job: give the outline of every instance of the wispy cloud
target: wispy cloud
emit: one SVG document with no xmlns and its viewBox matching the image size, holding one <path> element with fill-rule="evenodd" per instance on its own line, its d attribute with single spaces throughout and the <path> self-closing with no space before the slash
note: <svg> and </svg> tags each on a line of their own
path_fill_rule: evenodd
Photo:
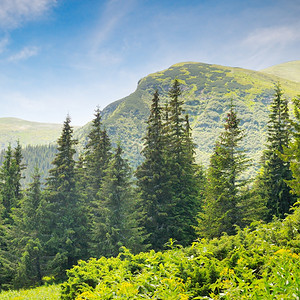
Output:
<svg viewBox="0 0 300 300">
<path fill-rule="evenodd" d="M 249 33 L 244 40 L 242 40 L 240 45 L 241 53 L 244 53 L 245 61 L 246 65 L 249 65 L 258 69 L 264 68 L 271 65 L 276 63 L 276 61 L 281 60 L 285 60 L 280 57 L 286 57 L 286 53 L 289 48 L 294 48 L 296 44 L 300 44 L 300 26 L 297 22 L 297 24 L 292 24 L 288 26 L 281 26 L 261 28 Z"/>
<path fill-rule="evenodd" d="M 0 25 L 2 28 L 9 29 L 17 27 L 21 22 L 31 20 L 41 16 L 55 4 L 57 0 L 0 0 Z"/>
<path fill-rule="evenodd" d="M 30 46 L 32 47 L 26 47 L 22 49 L 22 50 L 17 53 L 13 55 L 8 58 L 8 61 L 12 62 L 16 62 L 21 60 L 25 60 L 29 58 L 38 54 L 39 50 L 39 48 L 34 46 Z"/>
<path fill-rule="evenodd" d="M 100 62 L 103 58 L 103 55 L 98 54 L 107 40 L 108 41 L 118 28 L 122 27 L 122 22 L 128 13 L 130 13 L 135 6 L 136 0 L 123 1 L 121 0 L 111 0 L 106 3 L 106 5 L 103 10 L 100 14 L 100 20 L 96 29 L 92 35 L 92 46 L 91 51 L 93 56 L 99 56 Z M 115 58 L 112 60 L 115 61 Z"/>
<path fill-rule="evenodd" d="M 264 46 L 283 45 L 293 42 L 300 39 L 300 26 L 283 26 L 281 27 L 277 27 L 263 28 L 257 29 L 253 32 L 248 35 L 243 42 L 244 45 L 253 48 L 259 48 Z"/>
</svg>

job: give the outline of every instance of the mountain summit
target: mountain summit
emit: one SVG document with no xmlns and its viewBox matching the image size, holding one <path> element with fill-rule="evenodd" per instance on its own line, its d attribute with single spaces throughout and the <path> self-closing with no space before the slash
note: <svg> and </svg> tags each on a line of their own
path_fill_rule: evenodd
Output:
<svg viewBox="0 0 300 300">
<path fill-rule="evenodd" d="M 128 96 L 110 104 L 103 111 L 103 122 L 114 142 L 121 140 L 129 158 L 137 164 L 139 155 L 143 144 L 142 138 L 145 131 L 151 101 L 154 91 L 158 88 L 162 104 L 168 102 L 168 92 L 174 79 L 177 78 L 180 82 L 183 91 L 182 96 L 185 102 L 184 107 L 190 118 L 190 123 L 193 130 L 193 137 L 197 147 L 197 160 L 207 165 L 212 149 L 219 134 L 223 127 L 224 120 L 232 100 L 236 108 L 243 128 L 246 134 L 244 147 L 249 150 L 250 157 L 257 163 L 265 142 L 265 131 L 269 113 L 268 106 L 274 94 L 274 86 L 280 79 L 276 76 L 261 72 L 238 68 L 194 62 L 186 62 L 176 64 L 165 70 L 148 75 L 139 81 L 136 91 Z M 285 95 L 290 99 L 300 93 L 300 86 L 295 82 L 283 79 L 281 83 Z M 87 125 L 78 132 L 81 137 L 85 136 L 89 125 Z"/>
</svg>

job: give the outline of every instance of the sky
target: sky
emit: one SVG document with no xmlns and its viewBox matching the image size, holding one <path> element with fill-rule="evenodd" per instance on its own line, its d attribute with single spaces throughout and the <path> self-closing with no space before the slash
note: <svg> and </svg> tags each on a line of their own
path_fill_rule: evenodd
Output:
<svg viewBox="0 0 300 300">
<path fill-rule="evenodd" d="M 55 0 L 0 0 L 0 117 L 13 117 L 39 122 L 62 123 L 69 113 L 73 125 L 83 125 L 92 120 L 94 111 L 99 106 L 102 110 L 109 104 L 134 92 L 140 79 L 151 73 L 165 69 L 176 63 L 190 61 L 207 63 L 258 70 L 277 64 L 300 59 L 300 0 L 294 0 Z"/>
</svg>

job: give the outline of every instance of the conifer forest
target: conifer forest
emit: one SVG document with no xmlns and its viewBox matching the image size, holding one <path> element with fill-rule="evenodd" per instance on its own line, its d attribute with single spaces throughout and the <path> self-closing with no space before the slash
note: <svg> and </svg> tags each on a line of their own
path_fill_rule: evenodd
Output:
<svg viewBox="0 0 300 300">
<path fill-rule="evenodd" d="M 300 287 L 300 96 L 295 96 L 289 104 L 279 83 L 274 85 L 266 131 L 266 140 L 256 173 L 250 176 L 247 171 L 253 164 L 243 141 L 247 140 L 234 99 L 229 100 L 221 134 L 216 135 L 212 153 L 207 164 L 196 162 L 195 155 L 196 148 L 189 117 L 185 110 L 180 80 L 175 79 L 169 87 L 167 97 L 162 97 L 158 88 L 152 95 L 150 111 L 147 117 L 140 162 L 133 168 L 124 152 L 122 138 L 114 142 L 103 123 L 101 110 L 97 107 L 83 147 L 78 147 L 69 115 L 65 118 L 48 174 L 44 181 L 38 162 L 30 171 L 31 176 L 24 181 L 25 164 L 21 144 L 9 145 L 5 150 L 0 168 L 0 290 L 4 298 L 6 292 L 27 289 L 55 288 L 61 299 L 286 299 L 300 299 Z"/>
</svg>

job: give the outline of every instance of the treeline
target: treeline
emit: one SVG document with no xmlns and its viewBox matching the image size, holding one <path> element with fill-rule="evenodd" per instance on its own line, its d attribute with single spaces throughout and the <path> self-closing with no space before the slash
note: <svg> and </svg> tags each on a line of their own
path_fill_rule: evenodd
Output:
<svg viewBox="0 0 300 300">
<path fill-rule="evenodd" d="M 27 187 L 32 180 L 32 175 L 36 166 L 38 166 L 39 171 L 42 184 L 43 182 L 44 184 L 48 176 L 48 172 L 52 167 L 52 162 L 57 152 L 57 144 L 50 144 L 48 145 L 29 145 L 23 148 L 22 149 L 22 164 L 27 167 L 22 171 L 21 187 Z M 0 164 L 4 163 L 6 153 L 3 149 L 0 153 Z"/>
<path fill-rule="evenodd" d="M 230 105 L 223 132 L 218 138 L 207 170 L 195 163 L 194 148 L 188 116 L 184 114 L 179 82 L 175 80 L 169 92 L 169 102 L 161 104 L 157 90 L 153 96 L 142 153 L 144 160 L 134 172 L 124 157 L 120 142 L 113 150 L 108 134 L 102 123 L 100 109 L 96 111 L 83 153 L 77 154 L 70 117 L 65 120 L 51 169 L 44 185 L 38 167 L 33 171 L 31 184 L 23 190 L 20 184 L 24 167 L 20 144 L 14 149 L 8 146 L 0 172 L 0 279 L 1 289 L 28 287 L 39 285 L 48 280 L 63 281 L 66 277 L 65 271 L 82 259 L 117 256 L 121 247 L 125 246 L 135 254 L 148 249 L 162 250 L 170 239 L 186 247 L 198 238 L 211 238 L 235 234 L 238 228 L 243 228 L 257 220 L 270 221 L 275 217 L 283 220 L 300 194 L 299 182 L 300 140 L 300 97 L 293 100 L 295 118 L 291 121 L 288 111 L 288 102 L 283 96 L 280 86 L 276 85 L 273 101 L 271 105 L 267 134 L 267 144 L 261 162 L 261 169 L 254 180 L 245 179 L 243 175 L 251 163 L 246 155 L 246 149 L 241 149 L 241 140 L 245 138 L 234 105 Z"/>
</svg>

